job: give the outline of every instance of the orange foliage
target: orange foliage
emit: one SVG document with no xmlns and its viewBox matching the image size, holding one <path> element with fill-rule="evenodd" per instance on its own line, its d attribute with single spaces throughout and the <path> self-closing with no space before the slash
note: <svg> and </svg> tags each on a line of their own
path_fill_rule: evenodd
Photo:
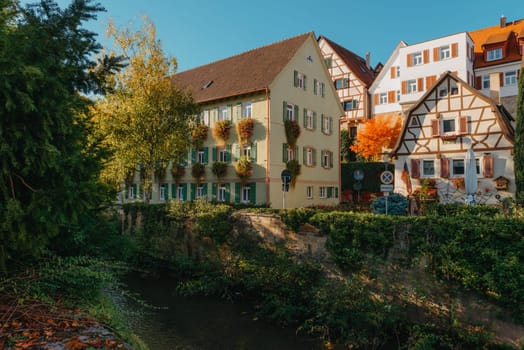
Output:
<svg viewBox="0 0 524 350">
<path fill-rule="evenodd" d="M 382 148 L 393 148 L 395 145 L 400 134 L 402 122 L 400 118 L 394 117 L 379 116 L 365 121 L 363 128 L 358 132 L 355 143 L 349 147 L 352 151 L 356 153 L 365 159 L 370 160 L 378 160 L 382 152 Z"/>
</svg>

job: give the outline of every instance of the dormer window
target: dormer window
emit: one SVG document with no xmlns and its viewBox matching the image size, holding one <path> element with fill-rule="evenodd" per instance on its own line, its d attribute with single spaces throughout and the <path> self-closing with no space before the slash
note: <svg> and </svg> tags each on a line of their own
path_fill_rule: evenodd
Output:
<svg viewBox="0 0 524 350">
<path fill-rule="evenodd" d="M 503 52 L 501 47 L 493 49 L 490 50 L 487 50 L 486 55 L 486 61 L 491 61 L 498 60 L 503 58 Z"/>
</svg>

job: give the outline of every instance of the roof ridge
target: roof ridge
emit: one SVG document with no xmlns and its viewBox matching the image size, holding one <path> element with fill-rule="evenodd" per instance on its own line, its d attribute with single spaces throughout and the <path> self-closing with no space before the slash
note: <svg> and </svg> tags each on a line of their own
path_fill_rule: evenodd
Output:
<svg viewBox="0 0 524 350">
<path fill-rule="evenodd" d="M 249 54 L 255 51 L 263 49 L 276 45 L 281 44 L 287 41 L 296 39 L 302 36 L 306 37 L 311 34 L 315 34 L 311 31 L 307 32 L 287 38 L 258 47 L 254 48 L 226 57 L 195 67 L 179 72 L 175 73 L 175 75 L 181 74 L 187 72 L 198 69 L 208 66 L 233 58 L 238 57 Z"/>
</svg>

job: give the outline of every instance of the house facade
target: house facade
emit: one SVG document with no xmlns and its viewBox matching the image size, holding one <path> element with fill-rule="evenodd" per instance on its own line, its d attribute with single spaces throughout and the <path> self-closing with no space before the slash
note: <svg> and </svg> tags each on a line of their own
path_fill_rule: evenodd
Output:
<svg viewBox="0 0 524 350">
<path fill-rule="evenodd" d="M 152 201 L 205 199 L 210 201 L 267 205 L 276 208 L 291 208 L 322 205 L 331 206 L 339 203 L 340 168 L 339 163 L 339 125 L 337 121 L 343 112 L 314 34 L 308 33 L 249 51 L 177 74 L 173 78 L 173 84 L 190 91 L 201 107 L 200 126 L 206 132 L 198 148 L 193 147 L 180 164 L 169 166 L 164 176 L 153 186 Z M 288 192 L 283 192 L 281 174 L 284 169 L 289 169 L 294 176 Z"/>
<path fill-rule="evenodd" d="M 444 203 L 465 201 L 464 178 L 464 162 L 467 149 L 473 148 L 476 160 L 478 184 L 477 203 L 495 204 L 504 198 L 513 196 L 515 188 L 513 160 L 514 132 L 514 120 L 505 108 L 481 93 L 465 81 L 459 78 L 453 72 L 446 72 L 433 85 L 406 113 L 406 119 L 397 145 L 393 152 L 395 163 L 395 192 L 407 195 L 421 189 L 423 182 L 431 179 L 431 185 L 436 191 L 439 201 Z"/>
<path fill-rule="evenodd" d="M 516 102 L 518 91 L 518 82 L 524 47 L 524 19 L 516 20 L 509 23 L 503 15 L 498 25 L 488 27 L 473 31 L 469 33 L 475 43 L 474 51 L 475 53 L 475 87 L 485 95 L 504 105 L 509 112 L 514 116 L 516 112 Z"/>
<path fill-rule="evenodd" d="M 340 119 L 341 128 L 349 130 L 350 136 L 355 137 L 357 133 L 358 127 L 362 122 L 370 117 L 370 103 L 368 90 L 375 77 L 375 72 L 370 65 L 370 57 L 368 53 L 365 59 L 352 52 L 323 36 L 318 37 L 319 46 L 332 79 L 332 83 L 336 90 L 342 106 L 344 110 L 344 114 Z"/>
</svg>

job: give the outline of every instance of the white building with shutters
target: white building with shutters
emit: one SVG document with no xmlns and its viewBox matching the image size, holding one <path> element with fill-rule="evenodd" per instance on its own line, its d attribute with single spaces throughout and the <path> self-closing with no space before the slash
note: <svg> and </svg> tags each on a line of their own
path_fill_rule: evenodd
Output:
<svg viewBox="0 0 524 350">
<path fill-rule="evenodd" d="M 477 202 L 481 203 L 496 204 L 505 197 L 513 197 L 515 193 L 515 185 L 513 159 L 514 135 L 514 120 L 504 107 L 477 90 L 451 72 L 447 72 L 436 81 L 432 86 L 406 113 L 406 119 L 397 145 L 393 151 L 395 162 L 395 192 L 409 195 L 408 177 L 403 176 L 404 169 L 408 170 L 412 192 L 420 189 L 423 179 L 434 179 L 439 201 L 444 203 L 465 201 L 465 194 L 462 186 L 464 175 L 464 159 L 467 150 L 472 146 L 476 157 L 478 182 Z"/>
</svg>

